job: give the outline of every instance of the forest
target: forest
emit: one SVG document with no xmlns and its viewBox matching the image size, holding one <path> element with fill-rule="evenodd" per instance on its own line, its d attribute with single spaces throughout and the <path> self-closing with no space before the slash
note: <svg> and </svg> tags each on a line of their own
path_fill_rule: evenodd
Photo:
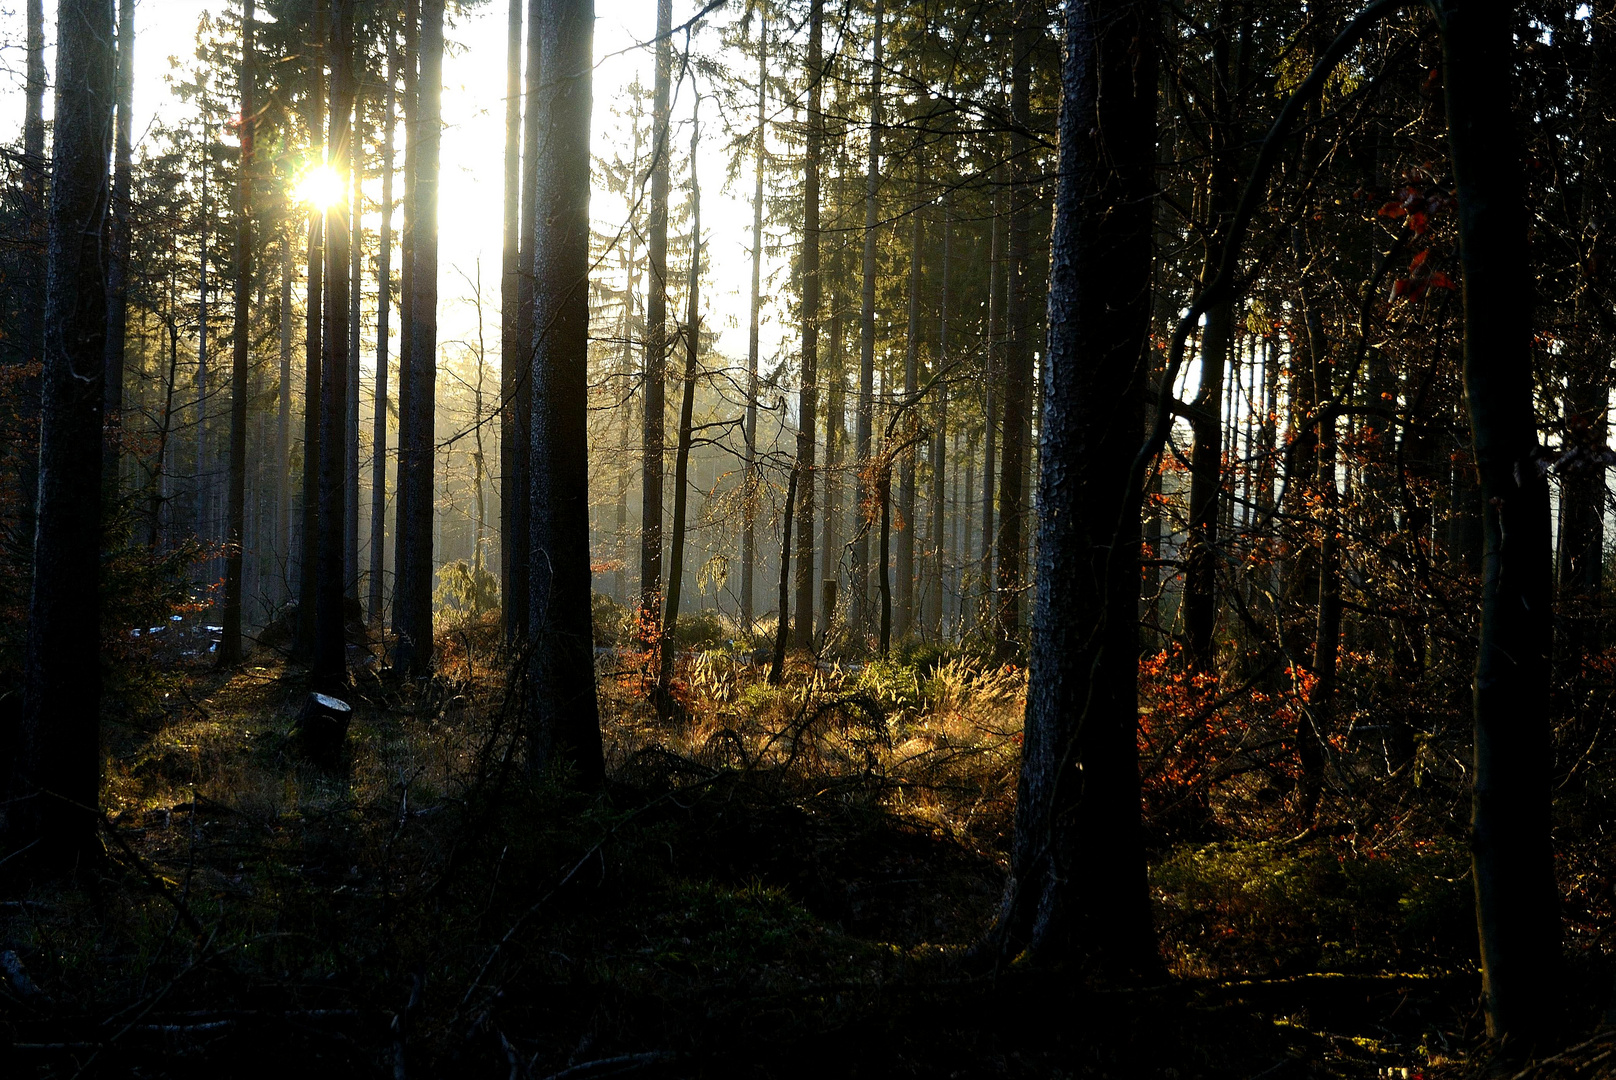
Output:
<svg viewBox="0 0 1616 1080">
<path fill-rule="evenodd" d="M 1610 424 L 1616 353 L 1616 0 L 0 0 L 0 1075 L 51 1077 L 904 1077 L 1566 1080 L 1616 1072 L 1616 491 Z"/>
</svg>

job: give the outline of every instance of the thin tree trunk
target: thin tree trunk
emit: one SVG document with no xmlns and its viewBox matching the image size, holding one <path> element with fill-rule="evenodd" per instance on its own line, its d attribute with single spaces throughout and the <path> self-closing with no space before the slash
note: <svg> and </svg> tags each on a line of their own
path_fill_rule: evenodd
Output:
<svg viewBox="0 0 1616 1080">
<path fill-rule="evenodd" d="M 43 0 L 27 0 L 25 48 L 25 114 L 23 134 L 23 201 L 29 245 L 37 260 L 26 274 L 22 283 L 28 301 L 20 305 L 18 336 L 22 344 L 16 360 L 20 365 L 44 361 L 43 318 L 47 288 L 43 264 L 48 240 L 46 190 L 47 168 L 43 106 L 47 82 L 44 58 L 45 42 Z M 36 515 L 39 490 L 39 459 L 34 447 L 25 447 L 20 459 L 18 480 L 21 508 L 18 525 L 26 557 L 31 559 L 37 524 Z M 42 376 L 26 376 L 22 381 L 19 414 L 26 430 L 38 431 L 42 390 Z"/>
<path fill-rule="evenodd" d="M 242 659 L 243 553 L 246 538 L 245 519 L 249 353 L 251 333 L 249 296 L 253 273 L 252 172 L 254 165 L 255 107 L 254 40 L 255 0 L 243 0 L 240 75 L 241 116 L 239 133 L 240 147 L 236 213 L 237 220 L 230 432 L 230 454 L 227 498 L 226 567 L 220 660 L 222 666 L 234 666 Z M 122 333 L 109 334 L 109 348 L 113 337 Z"/>
<path fill-rule="evenodd" d="M 275 458 L 277 497 L 277 526 L 275 538 L 279 545 L 279 582 L 276 599 L 283 604 L 292 597 L 290 576 L 295 520 L 292 504 L 291 463 L 292 302 L 293 266 L 292 232 L 285 230 L 281 238 L 280 299 L 280 355 Z"/>
<path fill-rule="evenodd" d="M 37 533 L 33 554 L 33 588 L 27 624 L 19 737 L 4 739 L 11 772 L 6 827 L 9 852 L 34 847 L 39 861 L 63 867 L 97 858 L 101 768 L 100 725 L 100 567 L 103 393 L 107 310 L 103 264 L 114 103 L 113 13 L 111 0 L 61 0 L 58 7 L 54 141 L 47 240 L 43 391 L 41 412 Z"/>
<path fill-rule="evenodd" d="M 322 306 L 324 286 L 324 208 L 310 215 L 307 255 L 307 289 L 305 323 L 304 443 L 303 449 L 301 526 L 298 559 L 298 616 L 293 655 L 306 662 L 312 659 L 315 647 L 315 620 L 318 562 L 315 546 L 320 535 L 319 477 L 320 473 L 320 431 Z M 325 81 L 325 0 L 316 0 L 308 45 L 313 69 L 308 122 L 311 148 L 319 148 L 324 141 Z"/>
<path fill-rule="evenodd" d="M 662 606 L 663 478 L 665 431 L 665 393 L 667 350 L 667 228 L 669 189 L 672 0 L 658 0 L 653 115 L 653 152 L 648 247 L 650 285 L 645 349 L 640 574 L 641 627 L 660 626 Z"/>
<path fill-rule="evenodd" d="M 988 322 L 985 358 L 984 403 L 983 502 L 981 507 L 979 585 L 981 595 L 978 607 L 986 633 L 994 633 L 995 594 L 993 573 L 994 525 L 996 494 L 998 435 L 1000 398 L 999 389 L 1002 376 L 1003 328 L 1005 321 L 1005 248 L 1006 216 L 1003 209 L 1003 191 L 996 189 L 994 193 L 990 253 Z"/>
<path fill-rule="evenodd" d="M 356 604 L 359 599 L 359 540 L 360 406 L 363 274 L 363 207 L 364 153 L 367 131 L 364 118 L 363 72 L 355 74 L 355 92 L 352 111 L 353 123 L 350 145 L 351 172 L 350 177 L 351 209 L 349 219 L 349 288 L 347 320 L 348 355 L 345 436 L 346 456 L 344 470 L 344 596 Z"/>
<path fill-rule="evenodd" d="M 1513 7 L 1502 0 L 1447 0 L 1441 6 L 1445 90 L 1449 142 L 1456 188 L 1465 317 L 1464 380 L 1484 514 L 1484 575 L 1474 702 L 1474 775 L 1471 840 L 1488 1033 L 1529 1042 L 1547 1032 L 1558 1010 L 1560 931 L 1551 834 L 1549 691 L 1552 588 L 1548 482 L 1541 468 L 1533 407 L 1531 269 L 1527 246 L 1528 226 L 1519 137 L 1513 122 Z"/>
<path fill-rule="evenodd" d="M 828 639 L 834 619 L 840 570 L 842 509 L 841 484 L 842 453 L 845 442 L 845 360 L 843 352 L 844 303 L 840 294 L 832 294 L 830 319 L 831 333 L 829 383 L 825 432 L 824 501 L 821 564 L 821 594 L 818 632 L 822 639 Z"/>
<path fill-rule="evenodd" d="M 132 167 L 133 66 L 135 41 L 134 0 L 120 0 L 118 19 L 117 83 L 116 122 L 112 195 L 109 222 L 109 241 L 107 271 L 108 314 L 105 371 L 105 420 L 107 432 L 103 477 L 115 504 L 119 494 L 123 431 L 122 420 L 128 297 L 128 265 L 130 253 L 130 218 Z"/>
<path fill-rule="evenodd" d="M 432 606 L 436 373 L 438 277 L 438 202 L 441 120 L 444 0 L 421 0 L 420 43 L 413 140 L 419 143 L 415 166 L 415 213 L 412 225 L 412 301 L 410 315 L 410 358 L 408 410 L 401 423 L 398 485 L 400 501 L 398 532 L 401 557 L 396 560 L 395 581 L 409 580 L 405 610 L 400 611 L 400 598 L 395 594 L 394 612 L 398 638 L 395 666 L 418 674 L 430 669 L 433 650 Z"/>
<path fill-rule="evenodd" d="M 815 615 L 813 546 L 815 514 L 815 431 L 818 403 L 818 346 L 821 297 L 820 262 L 820 189 L 825 122 L 823 111 L 823 0 L 811 0 L 809 16 L 808 71 L 808 121 L 804 165 L 804 244 L 802 256 L 802 332 L 797 454 L 799 508 L 796 515 L 797 545 L 795 645 L 801 649 L 812 649 Z M 880 0 L 875 19 L 880 22 Z"/>
<path fill-rule="evenodd" d="M 778 618 L 769 681 L 771 685 L 779 685 L 783 676 L 789 629 L 789 613 L 790 593 L 789 589 L 793 514 L 797 500 L 798 486 L 798 468 L 794 462 L 788 482 L 781 534 L 781 560 L 777 602 Z"/>
<path fill-rule="evenodd" d="M 387 417 L 392 276 L 392 227 L 394 176 L 394 148 L 396 121 L 396 88 L 398 58 L 393 31 L 387 30 L 387 86 L 383 120 L 382 205 L 379 241 L 376 367 L 374 397 L 372 481 L 369 550 L 368 623 L 379 630 L 383 623 L 386 502 Z"/>
<path fill-rule="evenodd" d="M 698 373 L 700 329 L 699 298 L 701 247 L 700 191 L 697 164 L 700 93 L 694 99 L 692 118 L 691 157 L 692 250 L 687 285 L 688 307 L 684 332 L 686 351 L 676 448 L 672 530 L 669 548 L 668 582 L 660 647 L 659 681 L 657 698 L 659 713 L 665 718 L 671 712 L 672 700 L 670 692 L 676 649 L 676 629 L 682 593 L 688 500 L 688 467 L 691 448 L 695 386 Z"/>
<path fill-rule="evenodd" d="M 539 168 L 534 241 L 534 329 L 530 631 L 534 639 L 529 672 L 530 762 L 535 769 L 570 768 L 577 783 L 592 790 L 603 782 L 604 771 L 594 673 L 591 614 L 587 426 L 588 394 L 590 133 L 594 0 L 540 0 L 538 18 L 543 31 L 540 64 L 552 76 L 535 101 L 546 138 Z"/>
<path fill-rule="evenodd" d="M 931 505 L 929 544 L 933 569 L 929 577 L 927 610 L 925 616 L 926 630 L 941 639 L 945 612 L 945 579 L 950 557 L 947 540 L 946 475 L 945 471 L 948 393 L 946 383 L 939 386 L 931 458 Z M 950 284 L 950 267 L 952 246 L 951 196 L 945 192 L 942 202 L 943 228 L 937 358 L 934 365 L 934 376 L 940 377 L 947 371 L 949 350 Z"/>
<path fill-rule="evenodd" d="M 1000 518 L 997 555 L 998 591 L 996 636 L 998 656 L 1008 659 L 1017 649 L 1020 638 L 1020 599 L 1023 583 L 1025 472 L 1029 451 L 1027 444 L 1032 368 L 1031 336 L 1034 320 L 1028 309 L 1028 279 L 1030 272 L 1029 227 L 1032 174 L 1031 149 L 1027 133 L 1031 128 L 1030 86 L 1031 56 L 1038 34 L 1029 0 L 1018 0 L 1012 39 L 1011 137 L 1011 179 L 1005 303 L 1006 336 L 1003 450 L 1000 483 Z"/>
<path fill-rule="evenodd" d="M 871 462 L 874 415 L 875 295 L 876 290 L 878 201 L 880 180 L 881 116 L 881 83 L 883 71 L 883 32 L 884 0 L 875 0 L 874 10 L 869 117 L 869 143 L 866 178 L 862 290 L 860 375 L 856 433 L 856 460 L 858 471 L 855 502 L 861 513 L 869 498 L 867 473 Z M 858 523 L 853 563 L 855 622 L 861 633 L 868 633 L 871 623 L 869 604 L 869 522 Z"/>
<path fill-rule="evenodd" d="M 510 510 L 511 554 L 509 591 L 505 598 L 507 643 L 526 639 L 530 596 L 529 538 L 531 531 L 529 494 L 532 482 L 530 466 L 532 411 L 533 292 L 534 282 L 532 243 L 538 183 L 537 172 L 541 133 L 537 105 L 542 73 L 540 62 L 542 28 L 537 0 L 530 0 L 527 15 L 527 64 L 525 74 L 518 271 L 517 354 L 514 363 L 512 398 L 507 407 L 513 410 L 514 444 L 511 448 L 512 487 L 516 498 Z"/>
<path fill-rule="evenodd" d="M 310 679 L 317 688 L 337 691 L 347 683 L 344 605 L 347 551 L 345 521 L 347 478 L 349 344 L 350 228 L 346 199 L 335 202 L 326 211 L 324 326 L 321 362 L 319 496 L 320 530 L 315 541 L 317 564 L 315 642 Z M 354 100 L 354 0 L 334 0 L 329 41 L 331 74 L 327 161 L 345 192 L 351 166 L 351 122 Z"/>
<path fill-rule="evenodd" d="M 909 637 L 912 630 L 914 607 L 916 508 L 916 452 L 911 448 L 902 454 L 898 463 L 899 469 L 898 531 L 895 575 L 896 579 L 895 632 L 900 641 Z M 921 260 L 923 230 L 921 213 L 918 208 L 912 212 L 912 227 L 903 395 L 904 407 L 910 408 L 919 383 L 919 363 Z"/>
<path fill-rule="evenodd" d="M 765 10 L 761 16 L 759 36 L 758 111 L 755 156 L 755 176 L 746 412 L 745 417 L 745 451 L 743 481 L 743 528 L 741 581 L 741 619 L 743 630 L 750 632 L 754 616 L 755 523 L 757 488 L 755 479 L 757 410 L 760 350 L 760 298 L 766 130 L 768 29 Z M 805 265 L 808 258 L 806 248 L 812 247 L 817 265 L 817 197 L 810 200 L 805 196 L 805 206 L 812 202 L 812 210 L 805 209 L 805 220 L 812 215 L 816 233 L 812 241 L 805 240 Z M 817 195 L 818 161 L 806 165 L 812 178 L 809 182 Z M 810 46 L 810 68 L 814 46 L 813 15 L 811 11 Z M 821 9 L 823 0 L 815 0 L 815 12 Z M 816 264 L 814 274 L 816 290 L 818 285 Z M 818 136 L 811 127 L 810 140 Z"/>
<path fill-rule="evenodd" d="M 526 610 L 513 605 L 512 573 L 524 535 L 517 530 L 516 513 L 525 495 L 516 461 L 517 448 L 527 444 L 526 433 L 518 428 L 514 405 L 518 380 L 523 376 L 519 312 L 522 298 L 521 277 L 522 86 L 523 0 L 509 0 L 508 4 L 501 296 L 500 472 L 501 476 L 500 584 L 507 641 L 526 636 L 518 632 Z"/>
<path fill-rule="evenodd" d="M 1039 587 L 1035 603 L 1025 733 L 1009 887 L 991 939 L 1001 957 L 1029 951 L 1035 961 L 1088 963 L 1111 975 L 1157 969 L 1140 824 L 1140 786 L 1136 739 L 1140 496 L 1130 476 L 1138 445 L 1148 360 L 1156 91 L 1153 6 L 1136 0 L 1078 0 L 1067 7 L 1051 286 L 1038 541 Z"/>
</svg>

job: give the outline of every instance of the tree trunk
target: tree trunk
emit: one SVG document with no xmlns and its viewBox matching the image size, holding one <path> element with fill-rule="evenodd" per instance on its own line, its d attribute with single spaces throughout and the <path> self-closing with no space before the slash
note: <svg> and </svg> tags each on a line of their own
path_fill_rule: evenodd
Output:
<svg viewBox="0 0 1616 1080">
<path fill-rule="evenodd" d="M 284 603 L 292 597 L 290 574 L 293 547 L 295 517 L 292 506 L 291 461 L 292 303 L 293 266 L 292 230 L 283 230 L 281 241 L 280 294 L 280 344 L 276 439 L 276 448 L 272 466 L 276 469 L 277 509 L 276 540 L 279 544 L 278 559 L 279 586 L 276 592 L 277 602 Z"/>
<path fill-rule="evenodd" d="M 344 604 L 347 556 L 345 519 L 347 479 L 349 345 L 350 229 L 346 200 L 334 202 L 326 212 L 324 323 L 321 362 L 319 496 L 320 529 L 315 540 L 317 567 L 314 653 L 310 679 L 316 691 L 335 692 L 347 685 Z M 327 162 L 346 192 L 351 164 L 351 118 L 354 101 L 354 0 L 333 0 L 329 43 L 331 72 Z"/>
<path fill-rule="evenodd" d="M 532 240 L 535 226 L 540 129 L 536 104 L 541 86 L 541 28 L 537 0 L 530 0 L 527 15 L 527 64 L 525 76 L 518 257 L 517 353 L 513 362 L 513 395 L 507 407 L 512 410 L 514 445 L 510 447 L 514 505 L 510 506 L 510 565 L 509 590 L 504 597 L 506 640 L 512 644 L 527 637 L 531 571 L 528 563 L 530 527 L 532 393 L 533 291 L 534 284 Z"/>
<path fill-rule="evenodd" d="M 396 82 L 398 74 L 398 58 L 393 30 L 387 30 L 388 75 L 383 121 L 382 208 L 379 240 L 376 368 L 374 398 L 372 481 L 369 548 L 368 623 L 379 630 L 383 623 L 386 499 L 387 417 L 392 276 L 392 227 L 394 176 L 394 144 L 396 121 Z"/>
<path fill-rule="evenodd" d="M 570 768 L 579 784 L 592 790 L 605 780 L 594 675 L 591 612 L 587 429 L 588 394 L 590 133 L 594 0 L 539 0 L 538 20 L 543 32 L 539 63 L 552 76 L 535 101 L 546 138 L 538 164 L 537 208 L 533 245 L 535 330 L 533 380 L 530 634 L 533 640 L 529 673 L 530 763 L 536 769 Z"/>
<path fill-rule="evenodd" d="M 661 638 L 657 699 L 659 715 L 665 718 L 671 714 L 673 701 L 670 692 L 676 649 L 675 634 L 682 593 L 688 500 L 688 469 L 692 435 L 694 397 L 698 370 L 700 330 L 699 299 L 701 249 L 700 194 L 697 161 L 699 125 L 696 121 L 701 99 L 698 92 L 693 103 L 691 149 L 692 251 L 687 284 L 688 305 L 684 335 L 686 356 L 682 384 L 682 394 L 676 448 L 672 530 L 669 548 L 668 580 Z"/>
<path fill-rule="evenodd" d="M 444 0 L 422 0 L 416 118 L 412 135 L 420 143 L 415 166 L 415 216 L 412 226 L 413 261 L 408 411 L 401 423 L 398 488 L 400 497 L 398 532 L 402 557 L 396 560 L 395 579 L 409 578 L 406 609 L 401 612 L 397 595 L 394 606 L 398 638 L 395 667 L 421 674 L 430 668 L 433 650 L 432 610 L 436 359 L 437 348 L 438 200 L 441 123 Z"/>
<path fill-rule="evenodd" d="M 945 580 L 950 557 L 947 540 L 946 477 L 945 470 L 948 392 L 945 382 L 938 389 L 931 456 L 931 501 L 928 546 L 930 550 L 931 570 L 928 578 L 926 611 L 924 617 L 926 631 L 941 640 L 945 609 Z M 937 356 L 933 368 L 935 377 L 941 379 L 948 367 L 950 299 L 950 269 L 952 236 L 951 195 L 945 191 L 942 201 L 943 226 Z"/>
<path fill-rule="evenodd" d="M 324 286 L 324 214 L 317 212 L 310 214 L 307 255 L 307 285 L 305 333 L 304 437 L 301 502 L 301 521 L 298 558 L 298 616 L 293 655 L 306 663 L 312 659 L 315 648 L 315 619 L 318 566 L 316 547 L 320 533 L 319 479 L 320 471 L 320 432 L 322 307 Z M 325 80 L 325 0 L 315 0 L 309 44 L 312 73 L 308 123 L 311 148 L 318 148 L 324 142 Z"/>
<path fill-rule="evenodd" d="M 641 627 L 661 626 L 662 596 L 663 486 L 667 344 L 667 228 L 669 189 L 672 0 L 658 0 L 653 115 L 653 152 L 648 247 L 650 285 L 645 346 L 640 575 Z"/>
<path fill-rule="evenodd" d="M 349 183 L 351 210 L 349 216 L 349 286 L 347 320 L 347 367 L 344 480 L 344 596 L 357 604 L 359 597 L 359 542 L 360 404 L 363 272 L 363 210 L 364 152 L 367 130 L 364 120 L 363 72 L 355 78 L 349 158 L 351 165 Z"/>
<path fill-rule="evenodd" d="M 818 387 L 818 345 L 821 298 L 820 263 L 820 188 L 825 121 L 822 106 L 823 84 L 823 0 L 811 0 L 809 16 L 808 71 L 808 121 L 804 165 L 804 232 L 802 265 L 800 385 L 797 454 L 799 508 L 796 516 L 797 544 L 795 644 L 800 649 L 812 649 L 815 617 L 813 540 L 815 515 L 815 433 Z"/>
<path fill-rule="evenodd" d="M 522 90 L 523 0 L 508 0 L 507 51 L 502 247 L 501 307 L 500 467 L 501 481 L 500 536 L 500 584 L 507 641 L 526 636 L 519 631 L 526 611 L 513 603 L 512 574 L 523 535 L 517 528 L 516 511 L 526 501 L 516 460 L 518 448 L 527 446 L 526 432 L 518 427 L 514 404 L 518 383 L 527 381 L 521 361 L 520 312 L 522 296 L 521 277 Z"/>
<path fill-rule="evenodd" d="M 403 106 L 406 141 L 404 158 L 401 242 L 398 401 L 398 446 L 395 465 L 394 588 L 390 614 L 395 636 L 394 663 L 408 655 L 399 653 L 398 637 L 403 627 L 408 625 L 415 605 L 411 595 L 416 579 L 408 570 L 414 536 L 409 524 L 413 491 L 406 483 L 405 440 L 415 394 L 412 340 L 415 304 L 415 241 L 418 210 L 418 180 L 420 151 L 419 54 L 420 0 L 405 0 L 403 24 Z"/>
<path fill-rule="evenodd" d="M 752 251 L 747 390 L 744 437 L 745 445 L 743 484 L 743 527 L 741 581 L 741 621 L 743 630 L 750 633 L 754 616 L 755 521 L 757 490 L 755 479 L 756 456 L 757 401 L 759 386 L 761 259 L 766 139 L 768 27 L 766 9 L 761 16 L 759 35 L 758 112 L 755 155 L 755 185 L 753 206 Z M 805 267 L 808 247 L 813 249 L 815 287 L 817 291 L 817 198 L 809 199 L 805 196 L 805 223 L 811 213 L 814 227 L 813 240 L 805 239 Z M 818 163 L 812 159 L 805 167 L 811 179 L 805 186 L 812 186 L 817 197 Z M 818 25 L 811 13 L 810 55 L 815 47 L 813 26 Z M 814 13 L 821 10 L 822 0 L 815 0 Z M 812 128 L 809 139 L 818 139 Z"/>
<path fill-rule="evenodd" d="M 990 246 L 989 295 L 983 390 L 984 437 L 979 577 L 979 614 L 985 622 L 984 633 L 995 633 L 995 594 L 993 573 L 994 519 L 996 504 L 996 489 L 1000 385 L 1003 372 L 1002 351 L 1005 316 L 1005 244 L 1006 216 L 1003 209 L 1003 192 L 996 189 L 994 193 Z"/>
<path fill-rule="evenodd" d="M 223 666 L 237 665 L 242 658 L 243 552 L 245 541 L 245 515 L 249 354 L 251 334 L 250 307 L 253 249 L 251 171 L 254 165 L 255 92 L 253 23 L 255 18 L 255 0 L 243 0 L 240 75 L 240 158 L 237 182 L 237 220 L 230 430 L 230 454 L 227 498 L 226 567 L 222 638 L 219 659 Z M 121 332 L 109 332 L 109 351 L 114 337 L 121 337 Z M 119 123 L 120 143 L 124 141 L 123 124 Z M 111 406 L 113 394 L 109 391 L 108 400 Z M 114 377 L 109 363 L 108 377 Z M 121 360 L 117 372 L 121 379 Z"/>
<path fill-rule="evenodd" d="M 909 637 L 912 630 L 914 608 L 916 504 L 915 449 L 905 450 L 898 461 L 899 475 L 898 527 L 896 561 L 895 633 L 900 642 Z M 923 231 L 921 214 L 918 208 L 912 212 L 912 227 L 903 395 L 904 406 L 912 409 L 919 382 L 919 361 L 921 262 Z M 924 172 L 923 158 L 920 170 Z"/>
<path fill-rule="evenodd" d="M 134 0 L 119 0 L 114 167 L 110 214 L 107 272 L 108 313 L 105 367 L 105 420 L 107 431 L 103 477 L 115 505 L 119 494 L 122 445 L 122 413 L 128 298 L 128 265 L 130 253 L 130 213 L 132 174 L 133 70 L 135 37 Z"/>
<path fill-rule="evenodd" d="M 881 83 L 883 71 L 883 32 L 884 0 L 875 0 L 874 12 L 869 117 L 869 144 L 867 161 L 863 245 L 860 370 L 856 428 L 856 468 L 855 505 L 862 516 L 868 502 L 874 416 L 875 303 L 877 267 L 877 235 L 880 174 L 881 122 Z M 871 629 L 869 576 L 870 522 L 857 522 L 852 581 L 855 626 L 862 635 Z"/>
<path fill-rule="evenodd" d="M 1520 142 L 1513 121 L 1513 6 L 1501 0 L 1444 0 L 1441 13 L 1448 134 L 1456 190 L 1465 318 L 1464 381 L 1484 514 L 1484 575 L 1474 703 L 1475 749 L 1471 837 L 1488 1034 L 1530 1042 L 1547 1030 L 1558 1010 L 1560 931 L 1550 829 L 1549 643 L 1551 636 L 1551 562 L 1548 483 L 1538 461 L 1531 362 L 1531 268 Z"/>
<path fill-rule="evenodd" d="M 16 360 L 21 365 L 44 361 L 43 318 L 47 288 L 43 267 L 47 238 L 45 131 L 43 108 L 46 87 L 44 13 L 43 0 L 27 0 L 25 50 L 25 112 L 23 136 L 23 208 L 26 215 L 28 243 L 37 260 L 21 282 L 29 301 L 20 305 L 18 335 L 22 344 Z M 25 557 L 31 559 L 37 522 L 36 515 L 39 490 L 39 458 L 30 446 L 20 456 L 18 475 L 20 510 L 18 525 Z M 25 431 L 35 435 L 40 417 L 42 376 L 24 376 L 19 412 Z"/>
<path fill-rule="evenodd" d="M 832 294 L 830 319 L 831 333 L 829 377 L 823 381 L 828 383 L 825 435 L 824 500 L 821 563 L 821 592 L 818 632 L 822 639 L 827 638 L 834 620 L 837 588 L 840 575 L 842 506 L 840 481 L 845 432 L 845 360 L 843 354 L 843 302 L 840 294 Z"/>
<path fill-rule="evenodd" d="M 6 820 L 7 852 L 38 846 L 33 856 L 50 865 L 67 866 L 96 857 L 100 775 L 100 567 L 103 393 L 107 310 L 103 251 L 114 106 L 113 10 L 111 0 L 61 0 L 58 7 L 54 138 L 47 240 L 43 389 L 40 433 L 38 507 L 18 740 L 6 739 L 12 777 Z"/>
<path fill-rule="evenodd" d="M 1018 650 L 1020 637 L 1020 599 L 1023 583 L 1025 476 L 1032 360 L 1031 335 L 1034 322 L 1028 309 L 1027 280 L 1029 273 L 1029 204 L 1032 194 L 1032 166 L 1028 134 L 1032 125 L 1030 99 L 1031 54 L 1039 35 L 1028 0 L 1018 0 L 1012 39 L 1011 141 L 1011 179 L 1005 303 L 1004 439 L 999 489 L 1000 513 L 997 562 L 996 651 L 1001 659 L 1007 659 Z"/>
<path fill-rule="evenodd" d="M 1048 379 L 1045 385 L 1038 552 L 1040 585 L 1034 607 L 1029 688 L 1010 883 L 991 940 L 1001 958 L 1027 951 L 1033 961 L 1087 963 L 1113 976 L 1157 969 L 1142 842 L 1136 734 L 1140 491 L 1131 481 L 1148 367 L 1156 82 L 1153 7 L 1138 0 L 1079 0 L 1068 5 L 1050 301 Z"/>
<path fill-rule="evenodd" d="M 790 601 L 789 582 L 793 514 L 797 499 L 799 472 L 794 462 L 788 481 L 781 535 L 780 575 L 777 600 L 778 618 L 769 681 L 771 685 L 779 685 L 783 676 L 789 628 L 789 605 Z"/>
</svg>

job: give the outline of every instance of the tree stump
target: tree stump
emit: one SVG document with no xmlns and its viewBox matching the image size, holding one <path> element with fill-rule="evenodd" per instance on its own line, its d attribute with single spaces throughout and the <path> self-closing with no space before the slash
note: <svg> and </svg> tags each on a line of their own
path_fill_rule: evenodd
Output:
<svg viewBox="0 0 1616 1080">
<path fill-rule="evenodd" d="M 338 698 L 317 692 L 310 692 L 294 726 L 294 735 L 306 756 L 317 763 L 327 766 L 335 765 L 339 761 L 352 716 L 352 705 Z"/>
</svg>

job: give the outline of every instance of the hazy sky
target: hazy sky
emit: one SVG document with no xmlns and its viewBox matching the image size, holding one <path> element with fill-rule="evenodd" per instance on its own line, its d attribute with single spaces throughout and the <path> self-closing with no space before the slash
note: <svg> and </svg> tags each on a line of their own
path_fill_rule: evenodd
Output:
<svg viewBox="0 0 1616 1080">
<path fill-rule="evenodd" d="M 442 152 L 440 295 L 442 302 L 440 340 L 448 342 L 475 334 L 474 315 L 461 300 L 471 293 L 465 277 L 475 277 L 480 262 L 487 316 L 497 316 L 503 186 L 506 1 L 494 0 L 458 20 L 447 32 L 454 49 L 446 59 L 443 112 L 446 122 Z M 715 110 L 704 109 L 702 128 L 703 233 L 709 245 L 710 277 L 703 284 L 704 323 L 720 333 L 719 349 L 733 358 L 745 359 L 750 278 L 751 199 L 750 162 L 732 191 L 722 190 L 727 164 Z M 609 158 L 630 140 L 610 110 L 637 75 L 646 87 L 653 81 L 650 49 L 633 47 L 654 34 L 655 0 L 601 0 L 597 3 L 595 96 L 594 153 Z M 187 63 L 194 54 L 195 30 L 203 11 L 221 12 L 234 5 L 217 0 L 137 0 L 135 131 L 139 137 L 154 115 L 181 119 L 189 106 L 172 98 L 164 81 L 173 55 Z M 14 138 L 23 117 L 22 0 L 0 0 L 0 138 Z M 598 230 L 617 232 L 627 212 L 621 197 L 597 189 L 591 206 Z M 784 305 L 765 305 L 762 339 L 763 366 L 791 341 L 777 321 Z M 675 115 L 684 119 L 671 136 L 677 146 L 688 146 L 691 91 L 688 81 L 678 91 Z M 697 49 L 717 48 L 717 26 L 732 15 L 720 10 L 697 41 Z M 47 2 L 47 72 L 54 73 L 54 3 Z M 675 0 L 675 25 L 690 17 L 697 7 L 689 0 Z M 486 331 L 491 351 L 498 350 L 498 326 L 490 322 Z M 676 176 L 675 207 L 684 203 Z M 373 217 L 365 225 L 374 231 L 380 220 Z M 682 281 L 683 268 L 672 268 Z"/>
</svg>

